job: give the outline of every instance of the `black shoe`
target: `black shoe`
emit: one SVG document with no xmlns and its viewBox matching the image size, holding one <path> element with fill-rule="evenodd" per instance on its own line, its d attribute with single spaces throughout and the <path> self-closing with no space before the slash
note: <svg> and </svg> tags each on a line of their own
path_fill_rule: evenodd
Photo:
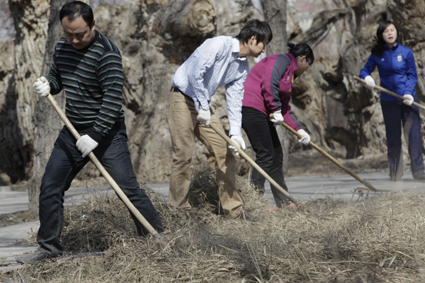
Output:
<svg viewBox="0 0 425 283">
<path fill-rule="evenodd" d="M 18 263 L 27 264 L 37 263 L 38 262 L 49 258 L 53 258 L 59 256 L 50 253 L 41 248 L 38 248 L 37 250 L 30 254 L 25 255 L 17 258 L 16 260 Z"/>
<path fill-rule="evenodd" d="M 240 214 L 237 218 L 237 219 L 241 219 L 249 221 L 256 222 L 259 220 L 258 217 L 255 216 L 248 212 L 248 210 L 244 208 L 243 207 Z"/>
<path fill-rule="evenodd" d="M 414 176 L 413 175 L 414 179 L 419 180 L 425 180 L 425 174 L 423 174 L 418 176 Z"/>
</svg>

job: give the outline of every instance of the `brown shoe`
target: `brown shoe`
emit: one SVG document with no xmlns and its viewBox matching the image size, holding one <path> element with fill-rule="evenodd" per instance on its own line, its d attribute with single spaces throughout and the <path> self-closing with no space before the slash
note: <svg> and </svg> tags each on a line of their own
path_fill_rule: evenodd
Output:
<svg viewBox="0 0 425 283">
<path fill-rule="evenodd" d="M 241 219 L 249 221 L 255 222 L 259 220 L 258 217 L 255 216 L 248 212 L 247 209 L 243 208 L 242 209 L 240 214 L 237 218 L 237 219 Z"/>
</svg>

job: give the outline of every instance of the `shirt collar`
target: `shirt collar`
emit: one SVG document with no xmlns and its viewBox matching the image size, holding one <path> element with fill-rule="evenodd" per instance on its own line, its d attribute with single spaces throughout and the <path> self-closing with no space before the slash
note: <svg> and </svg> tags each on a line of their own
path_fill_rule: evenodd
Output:
<svg viewBox="0 0 425 283">
<path fill-rule="evenodd" d="M 239 40 L 235 38 L 233 38 L 232 41 L 232 53 L 236 53 L 236 57 L 239 54 L 240 50 Z M 245 57 L 238 57 L 235 59 L 241 60 L 239 61 L 244 61 L 248 59 Z"/>
</svg>

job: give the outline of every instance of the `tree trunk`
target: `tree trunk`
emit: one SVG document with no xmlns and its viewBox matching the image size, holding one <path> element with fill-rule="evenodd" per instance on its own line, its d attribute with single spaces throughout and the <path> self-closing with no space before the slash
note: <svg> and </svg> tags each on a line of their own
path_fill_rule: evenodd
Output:
<svg viewBox="0 0 425 283">
<path fill-rule="evenodd" d="M 28 189 L 29 197 L 29 210 L 38 210 L 39 193 L 42 177 L 45 171 L 45 167 L 53 149 L 54 143 L 63 124 L 54 110 L 46 98 L 36 97 L 34 108 L 34 163 L 33 176 L 30 180 Z M 62 31 L 59 19 L 59 13 L 60 9 L 67 0 L 52 0 L 50 3 L 50 12 L 46 44 L 45 47 L 44 58 L 41 70 L 40 76 L 46 76 L 50 70 L 54 48 L 56 43 L 61 36 Z M 63 91 L 54 97 L 58 101 L 59 105 L 63 105 L 64 101 Z M 32 89 L 30 94 L 34 95 Z M 33 80 L 28 83 L 33 83 Z"/>
<path fill-rule="evenodd" d="M 171 166 L 171 142 L 166 115 L 166 109 L 170 95 L 171 79 L 177 69 L 204 40 L 215 35 L 216 29 L 216 14 L 214 1 L 208 0 L 186 0 L 164 1 L 160 0 L 150 1 L 129 1 L 121 6 L 100 6 L 95 10 L 96 28 L 115 43 L 121 51 L 125 78 L 123 92 L 129 148 L 135 172 L 140 179 L 147 180 L 151 182 L 168 180 Z M 201 145 L 197 143 L 192 165 L 201 167 L 206 164 L 207 154 L 202 149 Z M 93 177 L 96 169 L 89 165 L 80 174 L 81 178 Z"/>
<path fill-rule="evenodd" d="M 264 18 L 269 24 L 273 32 L 273 40 L 268 44 L 266 48 L 267 56 L 280 53 L 287 53 L 287 47 L 288 39 L 286 25 L 287 27 L 287 0 L 263 0 L 261 1 L 263 9 Z"/>
<path fill-rule="evenodd" d="M 20 129 L 19 118 L 20 114 L 19 109 L 16 109 L 18 98 L 15 91 L 15 86 L 13 78 L 15 69 L 14 52 L 14 44 L 13 39 L 7 40 L 2 39 L 0 43 L 0 54 L 3 64 L 0 64 L 0 153 L 0 173 L 4 173 L 0 178 L 0 186 L 5 185 L 10 185 L 10 183 L 15 183 L 21 180 L 27 180 L 26 167 L 25 159 L 30 154 L 32 146 L 27 139 L 25 145 L 23 144 L 25 140 Z M 6 173 L 7 177 L 3 175 Z"/>
<path fill-rule="evenodd" d="M 378 98 L 374 98 L 373 93 L 357 82 L 352 80 L 352 73 L 357 75 L 370 54 L 374 35 L 380 22 L 387 18 L 387 6 L 402 33 L 402 43 L 412 48 L 417 63 L 418 77 L 417 91 L 420 101 L 425 99 L 425 48 L 424 31 L 420 28 L 425 3 L 421 0 L 404 1 L 400 0 L 366 0 L 346 1 L 323 0 L 319 1 L 301 0 L 285 2 L 263 0 L 264 13 L 274 32 L 274 39 L 267 48 L 268 55 L 285 52 L 287 40 L 284 33 L 288 30 L 288 41 L 295 43 L 306 41 L 313 47 L 316 59 L 312 69 L 305 72 L 294 84 L 291 102 L 293 112 L 311 135 L 314 142 L 325 149 L 343 155 L 346 151 L 346 157 L 355 157 L 361 154 L 369 156 L 386 152 L 385 130 Z M 151 182 L 168 180 L 171 166 L 171 145 L 166 114 L 171 80 L 176 70 L 205 39 L 217 35 L 235 36 L 252 13 L 249 1 L 222 0 L 144 0 L 111 1 L 100 1 L 95 10 L 96 28 L 115 42 L 121 51 L 125 76 L 124 99 L 130 151 L 135 171 L 142 179 Z M 13 16 L 16 33 L 14 46 L 2 38 L 0 73 L 0 173 L 6 172 L 13 182 L 28 178 L 34 174 L 31 186 L 35 192 L 31 198 L 37 200 L 37 192 L 44 167 L 61 123 L 54 113 L 47 117 L 48 123 L 58 123 L 52 130 L 42 129 L 44 118 L 38 116 L 52 109 L 43 99 L 37 102 L 31 86 L 37 77 L 47 73 L 52 54 L 47 51 L 48 25 L 49 0 L 7 0 L 7 4 Z M 226 129 L 227 119 L 224 90 L 220 88 L 212 101 L 217 114 Z M 205 148 L 197 141 L 193 157 L 193 167 L 199 169 L 206 165 L 208 154 Z M 282 138 L 283 147 L 288 148 L 288 140 L 292 152 L 302 149 L 295 136 L 290 134 L 287 138 Z M 98 176 L 96 169 L 89 164 L 78 177 L 84 178 Z M 52 1 L 52 13 L 58 13 L 60 2 Z M 372 75 L 379 82 L 376 70 Z M 59 23 L 49 26 L 60 28 Z M 44 55 L 46 60 L 42 71 Z M 36 116 L 32 115 L 36 106 Z M 50 42 L 54 45 L 56 38 Z"/>
<path fill-rule="evenodd" d="M 22 143 L 23 147 L 18 152 L 25 156 L 21 159 L 28 176 L 33 168 L 33 147 L 34 143 L 33 120 L 33 111 L 35 98 L 32 85 L 36 78 L 42 64 L 42 60 L 44 52 L 44 45 L 39 44 L 39 38 L 45 37 L 47 33 L 47 16 L 49 8 L 47 1 L 33 1 L 15 0 L 9 2 L 10 10 L 14 20 L 16 33 L 15 54 L 15 72 L 14 77 L 15 87 L 17 116 L 19 131 L 22 136 Z M 15 157 L 20 156 L 15 153 Z"/>
<path fill-rule="evenodd" d="M 274 1 L 270 0 L 263 0 L 261 2 L 263 8 L 264 18 L 269 24 L 273 32 L 273 38 L 271 42 L 267 45 L 266 50 L 266 54 L 267 56 L 279 53 L 287 53 L 287 45 L 288 41 L 287 30 L 286 26 L 287 26 L 287 0 L 278 0 Z M 290 133 L 281 126 L 277 127 L 278 136 L 281 142 L 284 157 L 283 158 L 283 169 L 284 173 L 287 173 L 289 165 L 289 145 Z"/>
<path fill-rule="evenodd" d="M 393 20 L 397 26 L 400 32 L 402 45 L 403 44 L 409 47 L 413 50 L 416 62 L 417 62 L 418 82 L 416 87 L 416 91 L 420 100 L 425 101 L 425 29 L 424 31 L 423 26 L 425 11 L 425 1 L 421 0 L 404 1 L 400 0 L 388 0 L 387 5 L 388 9 L 391 14 Z"/>
</svg>

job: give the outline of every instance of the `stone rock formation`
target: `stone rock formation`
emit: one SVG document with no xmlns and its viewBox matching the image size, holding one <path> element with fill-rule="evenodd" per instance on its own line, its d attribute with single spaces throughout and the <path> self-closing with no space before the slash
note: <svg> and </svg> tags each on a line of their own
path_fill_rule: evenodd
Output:
<svg viewBox="0 0 425 283">
<path fill-rule="evenodd" d="M 352 75 L 357 75 L 369 56 L 377 26 L 383 20 L 392 17 L 401 29 L 402 43 L 412 48 L 415 54 L 419 78 L 417 88 L 420 100 L 425 100 L 425 34 L 422 21 L 425 9 L 425 2 L 421 0 L 404 1 L 400 0 L 350 0 L 344 1 L 322 0 L 287 0 L 287 33 L 289 42 L 306 42 L 313 47 L 316 59 L 313 68 L 304 73 L 295 83 L 292 101 L 292 111 L 309 133 L 316 144 L 331 152 L 342 154 L 351 159 L 386 151 L 385 131 L 378 96 L 353 79 Z M 130 149 L 135 171 L 143 181 L 168 181 L 171 163 L 170 140 L 166 115 L 171 79 L 178 66 L 207 38 L 218 35 L 236 35 L 245 21 L 254 15 L 261 16 L 261 11 L 256 10 L 250 1 L 200 0 L 137 0 L 111 1 L 90 1 L 95 10 L 96 28 L 115 42 L 122 52 L 125 77 L 124 97 Z M 0 21 L 3 27 L 0 31 L 0 124 L 0 173 L 7 174 L 13 182 L 28 180 L 33 174 L 33 169 L 41 166 L 34 157 L 40 147 L 34 143 L 34 134 L 38 129 L 34 128 L 35 106 L 38 100 L 33 94 L 32 83 L 41 74 L 48 31 L 49 14 L 58 12 L 49 8 L 53 1 L 35 1 L 11 0 L 1 3 Z M 227 125 L 224 90 L 220 89 L 211 103 L 226 129 Z M 205 148 L 198 142 L 193 157 L 195 167 L 207 166 L 211 159 Z M 80 173 L 79 178 L 88 178 L 100 175 L 93 166 L 88 166 Z M 295 136 L 289 136 L 289 151 L 309 150 L 299 145 Z M 246 172 L 248 166 L 240 160 L 240 173 Z M 57 134 L 53 133 L 44 140 L 52 144 Z M 279 32 L 280 27 L 272 27 L 275 32 Z M 379 82 L 377 72 L 372 75 Z"/>
</svg>

